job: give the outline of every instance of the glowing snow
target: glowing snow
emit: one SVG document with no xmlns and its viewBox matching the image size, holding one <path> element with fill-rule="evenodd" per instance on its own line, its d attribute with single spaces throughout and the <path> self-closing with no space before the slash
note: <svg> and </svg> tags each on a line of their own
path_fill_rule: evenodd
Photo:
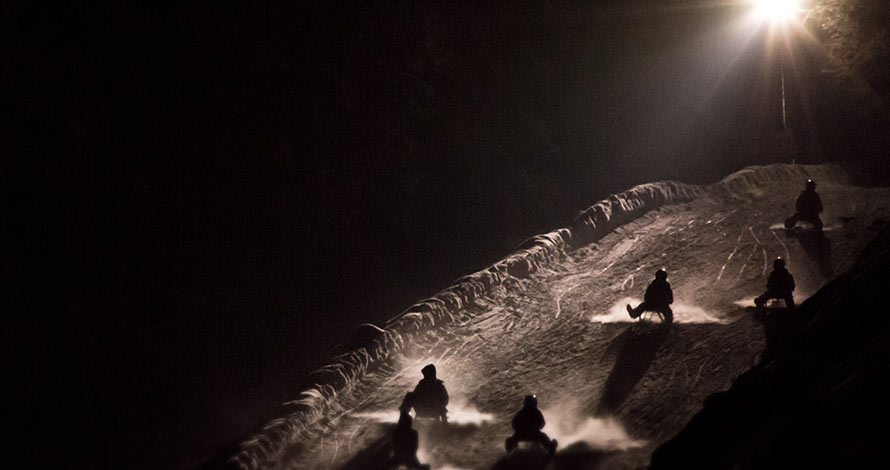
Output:
<svg viewBox="0 0 890 470">
<path fill-rule="evenodd" d="M 398 422 L 399 414 L 399 410 L 393 411 L 386 411 L 366 412 L 352 413 L 351 417 L 359 418 L 380 423 L 389 423 L 394 424 Z"/>
<path fill-rule="evenodd" d="M 610 418 L 595 418 L 589 417 L 583 420 L 579 420 L 563 408 L 549 410 L 542 410 L 546 421 L 544 431 L 548 436 L 557 440 L 560 448 L 565 448 L 577 442 L 584 442 L 594 449 L 607 450 L 624 450 L 645 445 L 646 441 L 636 440 L 628 436 L 622 425 L 617 420 Z"/>
<path fill-rule="evenodd" d="M 470 407 L 454 407 L 454 409 L 450 409 L 448 414 L 449 418 L 449 423 L 462 424 L 474 424 L 479 425 L 485 422 L 490 422 L 494 419 L 492 414 L 480 412 L 474 408 Z"/>
<path fill-rule="evenodd" d="M 449 423 L 459 425 L 480 425 L 486 422 L 491 422 L 494 418 L 492 414 L 480 412 L 473 407 L 464 405 L 449 405 L 448 417 Z M 380 411 L 352 413 L 351 416 L 365 419 L 381 423 L 385 423 L 394 424 L 398 422 L 399 414 L 398 410 Z"/>
<path fill-rule="evenodd" d="M 734 301 L 733 304 L 740 307 L 744 308 L 755 307 L 754 301 L 755 297 L 747 297 Z M 794 297 L 795 304 L 799 304 L 810 296 L 808 293 L 800 292 L 795 292 Z M 779 306 L 779 307 L 784 306 L 784 300 L 778 299 L 771 299 L 768 306 L 772 307 Z"/>
<path fill-rule="evenodd" d="M 753 297 L 746 297 L 742 299 L 737 300 L 732 303 L 735 305 L 744 308 L 751 307 L 755 306 L 754 301 L 755 297 L 751 296 Z"/>
<path fill-rule="evenodd" d="M 795 227 L 798 230 L 814 230 L 814 226 L 808 222 L 802 221 L 798 221 Z M 840 225 L 832 224 L 823 226 L 822 232 L 832 231 L 840 227 Z M 769 227 L 770 230 L 786 230 L 784 223 L 778 223 L 770 226 Z"/>
<path fill-rule="evenodd" d="M 672 303 L 672 308 L 674 315 L 674 323 L 726 323 L 726 321 L 710 315 L 706 311 L 699 307 L 681 302 Z M 630 317 L 626 309 L 626 305 L 636 306 L 643 301 L 637 298 L 625 297 L 616 303 L 609 309 L 608 313 L 591 316 L 590 322 L 611 323 L 629 323 L 639 321 Z M 643 314 L 644 320 L 650 320 L 656 322 L 661 321 L 657 314 L 653 312 L 647 312 Z"/>
</svg>

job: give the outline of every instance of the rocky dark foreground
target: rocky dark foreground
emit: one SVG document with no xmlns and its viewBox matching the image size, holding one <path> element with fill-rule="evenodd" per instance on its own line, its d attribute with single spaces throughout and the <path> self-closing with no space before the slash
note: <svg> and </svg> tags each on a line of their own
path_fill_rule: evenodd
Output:
<svg viewBox="0 0 890 470">
<path fill-rule="evenodd" d="M 886 466 L 886 425 L 890 416 L 890 322 L 886 307 L 890 262 L 890 232 L 889 228 L 883 230 L 864 250 L 853 267 L 817 292 L 791 316 L 786 329 L 756 366 L 738 378 L 727 392 L 710 395 L 703 408 L 681 432 L 654 452 L 650 469 L 693 468 L 726 469 L 801 468 L 878 468 Z"/>
</svg>

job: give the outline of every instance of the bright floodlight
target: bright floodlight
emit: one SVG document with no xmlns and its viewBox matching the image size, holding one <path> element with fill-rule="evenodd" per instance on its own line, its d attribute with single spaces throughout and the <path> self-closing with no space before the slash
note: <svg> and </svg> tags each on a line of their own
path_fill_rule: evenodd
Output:
<svg viewBox="0 0 890 470">
<path fill-rule="evenodd" d="M 787 21 L 793 18 L 794 14 L 799 10 L 799 0 L 755 0 L 755 14 L 759 19 L 778 22 Z"/>
</svg>

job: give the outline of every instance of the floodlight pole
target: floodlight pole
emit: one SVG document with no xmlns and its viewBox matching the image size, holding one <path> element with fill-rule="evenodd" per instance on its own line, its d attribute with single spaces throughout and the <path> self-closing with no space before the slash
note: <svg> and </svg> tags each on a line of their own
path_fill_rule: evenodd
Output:
<svg viewBox="0 0 890 470">
<path fill-rule="evenodd" d="M 781 101 L 782 115 L 783 133 L 787 128 L 786 108 L 785 93 L 785 87 L 784 66 L 784 62 L 780 57 L 780 69 L 781 91 Z"/>
<path fill-rule="evenodd" d="M 780 54 L 779 63 L 780 61 L 780 73 L 781 95 L 782 130 L 782 141 L 783 151 L 786 161 L 790 150 L 790 145 L 787 124 L 786 97 L 785 92 L 784 60 L 784 57 Z M 795 159 L 794 155 L 791 155 L 791 163 L 794 164 L 796 159 Z"/>
</svg>

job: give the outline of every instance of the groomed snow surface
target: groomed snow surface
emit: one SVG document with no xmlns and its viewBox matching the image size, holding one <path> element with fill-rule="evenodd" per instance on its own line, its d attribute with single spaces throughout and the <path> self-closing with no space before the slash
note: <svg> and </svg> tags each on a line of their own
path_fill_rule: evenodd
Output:
<svg viewBox="0 0 890 470">
<path fill-rule="evenodd" d="M 710 393 L 727 388 L 735 377 L 752 366 L 770 339 L 769 322 L 753 315 L 751 299 L 762 292 L 773 258 L 783 256 L 796 281 L 798 304 L 851 262 L 884 220 L 890 219 L 890 189 L 853 187 L 842 169 L 832 166 L 772 165 L 745 169 L 705 188 L 669 182 L 642 185 L 599 202 L 579 215 L 570 226 L 529 240 L 516 252 L 487 269 L 465 277 L 435 297 L 424 300 L 382 326 L 364 325 L 358 329 L 356 347 L 313 376 L 319 384 L 282 406 L 282 414 L 241 445 L 226 463 L 233 468 L 340 469 L 377 468 L 387 455 L 387 443 L 401 399 L 421 379 L 420 368 L 433 362 L 451 394 L 450 424 L 414 422 L 421 435 L 421 460 L 436 469 L 533 468 L 504 457 L 503 442 L 511 433 L 509 422 L 527 393 L 536 393 L 548 424 L 544 431 L 561 442 L 553 467 L 563 469 L 584 461 L 585 467 L 634 468 L 646 465 L 652 450 L 681 429 Z M 807 232 L 786 233 L 779 225 L 792 211 L 794 200 L 808 177 L 816 180 L 826 208 L 823 219 L 831 229 L 820 235 Z M 624 306 L 639 302 L 656 269 L 667 268 L 675 296 L 673 325 L 662 324 L 656 315 L 646 314 L 641 321 L 629 319 Z"/>
</svg>

